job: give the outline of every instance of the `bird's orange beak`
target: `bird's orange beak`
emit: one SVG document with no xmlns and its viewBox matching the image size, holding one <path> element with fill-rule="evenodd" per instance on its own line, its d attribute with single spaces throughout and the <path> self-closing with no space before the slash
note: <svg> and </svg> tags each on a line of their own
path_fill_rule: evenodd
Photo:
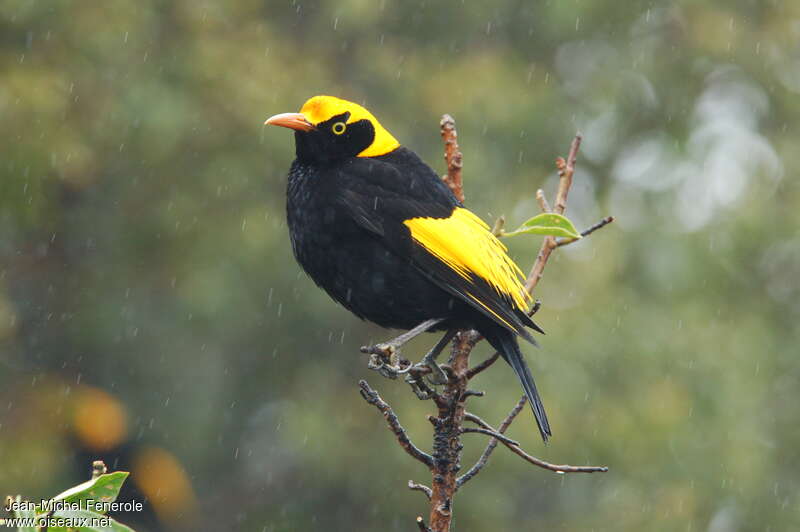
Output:
<svg viewBox="0 0 800 532">
<path fill-rule="evenodd" d="M 280 113 L 269 118 L 263 123 L 266 125 L 272 125 L 284 127 L 300 131 L 309 131 L 315 129 L 315 126 L 309 122 L 303 114 L 299 113 Z"/>
</svg>

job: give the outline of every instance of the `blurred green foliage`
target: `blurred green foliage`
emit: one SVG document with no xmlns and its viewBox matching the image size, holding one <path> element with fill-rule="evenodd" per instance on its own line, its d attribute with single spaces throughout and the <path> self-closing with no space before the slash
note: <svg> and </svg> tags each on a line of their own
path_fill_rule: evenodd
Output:
<svg viewBox="0 0 800 532">
<path fill-rule="evenodd" d="M 533 453 L 551 461 L 610 465 L 606 475 L 560 476 L 533 469 L 499 448 L 485 473 L 458 495 L 455 522 L 459 530 L 751 531 L 800 529 L 800 327 L 800 191 L 796 177 L 800 164 L 800 2 L 741 0 L 542 2 L 204 1 L 72 2 L 65 0 L 4 0 L 0 4 L 0 372 L 0 492 L 43 496 L 81 478 L 85 455 L 102 455 L 112 468 L 125 468 L 155 514 L 122 519 L 139 530 L 408 530 L 427 504 L 404 486 L 409 477 L 424 482 L 428 473 L 402 453 L 380 419 L 358 396 L 356 381 L 366 376 L 391 402 L 419 445 L 427 444 L 429 405 L 413 399 L 404 386 L 369 375 L 357 347 L 391 334 L 356 319 L 335 305 L 300 272 L 291 255 L 283 214 L 285 174 L 294 154 L 291 134 L 260 125 L 271 114 L 297 110 L 307 97 L 323 92 L 365 103 L 396 137 L 442 171 L 438 119 L 446 111 L 456 118 L 464 157 L 467 204 L 488 221 L 503 213 L 513 228 L 537 212 L 534 190 L 554 191 L 554 157 L 565 154 L 576 128 L 586 135 L 567 212 L 580 230 L 611 213 L 618 222 L 556 253 L 539 288 L 543 349 L 527 349 L 554 428 L 552 445 L 542 447 L 530 415 L 523 415 L 509 433 Z M 520 395 L 510 371 L 498 365 L 477 383 L 489 393 L 473 407 L 486 420 L 499 421 Z M 523 270 L 535 257 L 535 237 L 507 240 Z M 466 467 L 486 442 L 467 437 Z M 427 336 L 404 351 L 416 359 L 433 340 Z"/>
</svg>

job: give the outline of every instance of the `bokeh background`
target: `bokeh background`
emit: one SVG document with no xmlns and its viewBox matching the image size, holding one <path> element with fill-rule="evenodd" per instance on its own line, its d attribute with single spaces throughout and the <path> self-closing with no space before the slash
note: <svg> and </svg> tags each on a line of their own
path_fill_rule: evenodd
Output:
<svg viewBox="0 0 800 532">
<path fill-rule="evenodd" d="M 126 497 L 147 498 L 147 511 L 120 518 L 141 530 L 410 530 L 427 505 L 420 493 L 406 490 L 407 479 L 430 482 L 426 471 L 399 449 L 380 416 L 357 395 L 357 379 L 367 378 L 393 405 L 419 445 L 429 447 L 428 405 L 369 371 L 358 347 L 391 334 L 348 315 L 312 284 L 292 259 L 284 218 L 285 174 L 294 155 L 291 134 L 261 124 L 271 114 L 297 110 L 309 96 L 325 92 L 365 103 L 398 139 L 443 171 L 438 120 L 445 111 L 455 116 L 464 153 L 467 203 L 487 221 L 504 213 L 513 227 L 536 212 L 535 189 L 555 193 L 554 157 L 565 154 L 576 129 L 586 135 L 567 214 L 582 228 L 611 213 L 618 222 L 555 255 L 537 292 L 544 305 L 537 319 L 548 333 L 541 350 L 527 349 L 555 429 L 551 445 L 542 446 L 528 410 L 510 432 L 533 453 L 550 461 L 610 465 L 606 475 L 562 476 L 535 469 L 499 448 L 486 471 L 458 495 L 457 530 L 776 531 L 800 529 L 800 233 L 800 150 L 800 3 L 786 0 L 417 2 L 366 1 L 126 1 L 2 0 L 0 15 L 0 492 L 46 498 L 86 478 L 92 458 L 133 472 Z M 476 383 L 489 394 L 471 407 L 492 423 L 501 420 L 520 394 L 510 370 L 498 365 Z M 512 255 L 527 269 L 540 241 L 531 235 L 510 240 Z M 464 466 L 470 465 L 486 441 L 469 435 Z M 417 359 L 435 338 L 429 335 L 404 351 Z"/>
</svg>

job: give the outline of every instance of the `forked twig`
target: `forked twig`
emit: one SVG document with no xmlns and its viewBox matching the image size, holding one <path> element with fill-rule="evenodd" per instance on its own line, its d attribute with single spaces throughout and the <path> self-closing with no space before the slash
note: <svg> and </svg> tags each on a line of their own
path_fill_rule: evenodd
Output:
<svg viewBox="0 0 800 532">
<path fill-rule="evenodd" d="M 580 134 L 576 134 L 571 144 L 568 156 L 566 160 L 560 157 L 556 161 L 560 179 L 553 213 L 563 214 L 566 208 L 566 203 L 574 172 L 574 167 L 582 138 Z M 541 278 L 546 264 L 552 251 L 557 247 L 555 237 L 547 235 L 541 245 L 534 264 L 527 278 L 525 285 L 526 291 L 531 294 Z M 549 212 L 549 206 L 541 189 L 537 193 L 537 199 L 545 212 Z"/>
<path fill-rule="evenodd" d="M 487 463 L 489 458 L 498 444 L 498 439 L 492 438 L 489 443 L 476 463 L 463 475 L 457 479 L 457 489 L 462 486 L 477 475 Z M 503 421 L 497 431 L 498 433 L 503 434 L 508 428 L 519 413 L 527 403 L 527 398 L 524 394 Z"/>
</svg>

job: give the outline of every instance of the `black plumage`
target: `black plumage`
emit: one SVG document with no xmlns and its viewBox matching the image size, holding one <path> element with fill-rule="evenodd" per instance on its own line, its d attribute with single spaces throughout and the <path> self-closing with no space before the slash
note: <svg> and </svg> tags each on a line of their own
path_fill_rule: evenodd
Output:
<svg viewBox="0 0 800 532">
<path fill-rule="evenodd" d="M 410 329 L 430 318 L 445 318 L 435 329 L 476 328 L 515 370 L 530 400 L 543 439 L 552 433 L 530 371 L 517 344 L 517 334 L 536 345 L 526 326 L 541 331 L 527 315 L 515 287 L 520 283 L 509 278 L 515 267 L 506 256 L 503 248 L 461 205 L 436 173 L 413 152 L 403 147 L 360 105 L 325 96 L 310 99 L 299 114 L 277 115 L 266 122 L 295 129 L 296 156 L 289 173 L 287 196 L 287 220 L 295 258 L 311 278 L 335 300 L 359 317 L 387 328 Z M 485 254 L 478 263 L 462 256 L 456 246 L 475 246 L 476 253 Z M 472 242 L 452 242 L 446 232 L 455 228 L 453 240 L 468 234 Z M 434 243 L 424 239 L 432 230 L 438 238 Z"/>
</svg>

